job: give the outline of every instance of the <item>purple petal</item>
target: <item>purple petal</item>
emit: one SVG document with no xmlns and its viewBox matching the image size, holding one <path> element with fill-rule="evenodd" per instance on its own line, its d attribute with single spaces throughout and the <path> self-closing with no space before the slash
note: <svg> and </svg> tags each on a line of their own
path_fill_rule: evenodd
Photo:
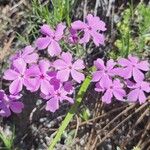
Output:
<svg viewBox="0 0 150 150">
<path fill-rule="evenodd" d="M 62 58 L 68 65 L 72 65 L 72 54 L 68 52 L 63 52 L 61 56 L 61 60 Z"/>
<path fill-rule="evenodd" d="M 145 103 L 146 99 L 147 99 L 143 91 L 141 90 L 140 89 L 139 96 L 139 100 L 140 104 Z"/>
<path fill-rule="evenodd" d="M 93 41 L 97 47 L 98 46 L 101 45 L 99 44 L 104 45 L 104 43 L 105 39 L 103 34 L 93 31 L 90 32 L 93 38 Z"/>
<path fill-rule="evenodd" d="M 34 48 L 30 45 L 28 46 L 26 46 L 23 50 L 22 57 L 23 55 L 23 57 L 32 53 L 33 53 L 35 48 Z"/>
<path fill-rule="evenodd" d="M 55 33 L 55 40 L 58 41 L 63 37 L 63 33 L 65 28 L 67 27 L 61 23 L 60 22 L 57 26 Z"/>
<path fill-rule="evenodd" d="M 127 99 L 132 102 L 136 102 L 138 99 L 139 94 L 140 90 L 138 89 L 134 89 L 136 90 L 133 90 L 128 94 Z"/>
<path fill-rule="evenodd" d="M 88 30 L 84 30 L 84 35 L 83 36 L 79 41 L 80 44 L 87 43 L 88 43 L 90 39 L 90 35 Z"/>
<path fill-rule="evenodd" d="M 33 53 L 33 54 L 28 55 L 24 57 L 25 62 L 28 63 L 36 63 L 39 57 L 37 53 Z"/>
<path fill-rule="evenodd" d="M 133 68 L 133 76 L 134 80 L 138 82 L 138 81 L 142 81 L 144 79 L 144 75 L 139 69 L 135 68 Z"/>
<path fill-rule="evenodd" d="M 56 77 L 60 80 L 63 81 L 67 81 L 69 78 L 70 74 L 70 70 L 66 69 L 59 71 L 58 72 Z"/>
<path fill-rule="evenodd" d="M 42 74 L 46 74 L 49 69 L 50 65 L 50 62 L 47 60 L 42 60 L 40 61 L 39 62 L 39 67 Z"/>
<path fill-rule="evenodd" d="M 23 86 L 22 80 L 18 79 L 14 80 L 10 85 L 9 88 L 9 92 L 12 94 L 16 94 L 20 92 L 22 90 Z"/>
<path fill-rule="evenodd" d="M 53 66 L 56 67 L 54 68 L 59 70 L 64 69 L 68 67 L 68 64 L 63 61 L 64 60 L 59 59 L 57 60 L 53 63 Z"/>
<path fill-rule="evenodd" d="M 55 99 L 54 98 L 50 99 L 48 102 L 47 100 L 46 107 L 46 111 L 48 111 L 55 112 L 59 107 L 59 103 L 58 99 Z"/>
<path fill-rule="evenodd" d="M 96 16 L 92 17 L 94 16 L 90 14 L 88 14 L 86 18 L 89 26 L 93 28 L 92 29 L 101 31 L 105 31 L 106 30 L 105 23 L 102 21 L 101 21 L 99 17 L 94 17 Z"/>
<path fill-rule="evenodd" d="M 113 98 L 112 91 L 110 90 L 106 90 L 105 94 L 102 96 L 102 101 L 108 104 L 111 103 L 112 96 Z"/>
<path fill-rule="evenodd" d="M 107 74 L 103 74 L 105 75 L 102 75 L 100 82 L 101 87 L 105 88 L 109 88 L 111 86 L 112 82 L 112 81 Z"/>
<path fill-rule="evenodd" d="M 51 85 L 50 85 L 49 81 L 45 80 L 41 80 L 41 92 L 46 95 L 48 95 L 51 89 Z"/>
<path fill-rule="evenodd" d="M 142 90 L 143 90 L 148 93 L 150 92 L 150 83 L 146 82 L 143 81 L 141 84 Z"/>
<path fill-rule="evenodd" d="M 49 37 L 41 37 L 43 38 L 38 38 L 35 43 L 35 44 L 38 49 L 38 50 L 42 50 L 47 48 L 51 41 L 51 38 Z"/>
<path fill-rule="evenodd" d="M 23 74 L 25 73 L 27 64 L 22 60 L 24 59 L 19 59 L 21 58 L 17 59 L 13 61 L 13 65 L 21 75 L 25 75 Z"/>
<path fill-rule="evenodd" d="M 84 74 L 79 72 L 75 70 L 71 70 L 71 73 L 72 77 L 76 82 L 81 83 L 81 81 L 83 81 L 85 77 Z"/>
<path fill-rule="evenodd" d="M 73 98 L 66 96 L 65 97 L 64 95 L 63 100 L 67 100 L 69 102 L 73 104 L 74 102 Z"/>
<path fill-rule="evenodd" d="M 12 102 L 10 106 L 10 109 L 15 113 L 21 113 L 23 108 L 24 108 L 24 106 L 22 102 Z"/>
<path fill-rule="evenodd" d="M 98 58 L 95 62 L 94 60 L 94 66 L 98 69 L 102 70 L 105 69 L 104 61 L 102 59 Z"/>
<path fill-rule="evenodd" d="M 149 61 L 142 61 L 137 64 L 138 69 L 140 69 L 144 71 L 149 71 L 150 70 L 150 66 L 148 62 Z"/>
<path fill-rule="evenodd" d="M 74 68 L 72 69 L 81 70 L 85 68 L 83 60 L 79 59 L 78 60 L 74 62 L 73 67 Z"/>
<path fill-rule="evenodd" d="M 50 26 L 46 24 L 42 25 L 44 26 L 41 26 L 40 32 L 45 35 L 52 36 L 54 36 L 54 30 L 50 28 Z"/>
<path fill-rule="evenodd" d="M 93 76 L 92 81 L 95 82 L 99 81 L 101 79 L 102 75 L 102 71 L 97 71 L 93 73 Z"/>
<path fill-rule="evenodd" d="M 19 75 L 20 74 L 15 71 L 11 69 L 9 69 L 5 71 L 4 74 L 3 78 L 6 80 L 11 80 L 9 81 L 17 79 Z"/>
<path fill-rule="evenodd" d="M 87 25 L 83 22 L 79 20 L 74 22 L 71 24 L 71 27 L 76 30 L 83 29 L 87 27 Z"/>
<path fill-rule="evenodd" d="M 123 89 L 115 89 L 113 92 L 114 95 L 117 100 L 119 100 L 123 101 L 123 97 L 127 94 L 126 93 Z"/>
<path fill-rule="evenodd" d="M 123 67 L 131 65 L 131 63 L 128 59 L 122 58 L 121 57 L 118 61 L 119 65 L 123 66 Z"/>
<path fill-rule="evenodd" d="M 59 44 L 55 41 L 53 40 L 48 47 L 48 54 L 49 52 L 50 56 L 54 57 L 52 56 L 58 56 L 61 52 L 61 48 Z"/>
</svg>

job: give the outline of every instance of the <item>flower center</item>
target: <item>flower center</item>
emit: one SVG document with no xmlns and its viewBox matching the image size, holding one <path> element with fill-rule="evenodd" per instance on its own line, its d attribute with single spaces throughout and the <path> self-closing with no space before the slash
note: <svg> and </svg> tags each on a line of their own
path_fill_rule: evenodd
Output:
<svg viewBox="0 0 150 150">
<path fill-rule="evenodd" d="M 43 75 L 44 74 L 40 75 L 40 79 L 44 79 L 46 77 Z"/>
<path fill-rule="evenodd" d="M 91 30 L 93 29 L 89 26 L 88 29 Z"/>
<path fill-rule="evenodd" d="M 110 89 L 113 89 L 113 86 L 110 86 Z"/>
<path fill-rule="evenodd" d="M 72 66 L 69 66 L 70 71 L 72 68 Z"/>
<path fill-rule="evenodd" d="M 59 97 L 62 95 L 58 92 L 57 95 Z"/>
</svg>

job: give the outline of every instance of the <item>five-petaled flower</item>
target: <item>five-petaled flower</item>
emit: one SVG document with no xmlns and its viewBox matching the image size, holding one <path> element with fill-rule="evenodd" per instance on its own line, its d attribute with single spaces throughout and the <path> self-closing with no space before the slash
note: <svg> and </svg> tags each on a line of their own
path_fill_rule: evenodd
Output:
<svg viewBox="0 0 150 150">
<path fill-rule="evenodd" d="M 59 60 L 58 58 L 53 64 L 54 67 L 56 67 L 54 68 L 58 70 L 57 75 L 56 77 L 62 81 L 68 81 L 68 80 L 70 76 L 70 73 L 72 77 L 76 82 L 81 83 L 82 80 L 83 82 L 84 78 L 85 78 L 83 73 L 81 73 L 82 69 L 84 69 L 85 68 L 83 60 L 80 59 L 76 60 L 73 64 L 73 59 L 71 53 L 67 52 L 65 52 L 67 53 L 63 52 Z"/>
<path fill-rule="evenodd" d="M 4 91 L 2 90 L 0 90 L 0 115 L 3 117 L 9 117 L 11 115 L 11 111 L 15 113 L 21 113 L 23 108 L 24 108 L 24 106 L 22 102 L 17 100 L 21 98 L 21 95 L 6 95 Z"/>
<path fill-rule="evenodd" d="M 93 76 L 92 81 L 95 82 L 99 82 L 100 85 L 104 87 L 106 87 L 109 83 L 112 77 L 115 76 L 114 72 L 114 68 L 116 64 L 112 59 L 108 61 L 107 61 L 106 65 L 105 65 L 103 60 L 99 58 L 95 61 L 94 62 L 94 66 L 95 66 L 97 70 L 93 73 Z"/>
<path fill-rule="evenodd" d="M 42 25 L 40 30 L 41 32 L 45 37 L 41 37 L 37 39 L 35 43 L 37 48 L 40 50 L 42 50 L 48 48 L 48 53 L 52 56 L 58 56 L 60 54 L 61 50 L 61 48 L 58 42 L 62 39 L 63 35 L 63 34 L 65 27 L 62 23 L 59 23 L 57 26 L 56 31 L 55 31 L 52 29 L 51 29 L 49 25 L 45 24 L 43 26 Z"/>
<path fill-rule="evenodd" d="M 30 45 L 28 46 L 27 46 L 23 49 L 21 49 L 23 50 L 18 52 L 9 59 L 12 61 L 13 61 L 17 59 L 23 59 L 26 63 L 30 64 L 31 63 L 37 63 L 38 58 L 39 58 L 38 54 L 35 52 L 35 48 Z"/>
<path fill-rule="evenodd" d="M 150 83 L 149 83 L 145 81 L 138 81 L 138 82 L 132 85 L 128 86 L 131 90 L 132 89 L 129 93 L 127 97 L 128 101 L 133 102 L 139 101 L 140 103 L 141 104 L 145 102 L 147 98 L 146 99 L 145 92 L 148 93 L 150 93 Z"/>
<path fill-rule="evenodd" d="M 148 61 L 139 61 L 139 58 L 134 56 L 129 55 L 128 58 L 129 59 L 122 58 L 118 60 L 118 62 L 123 68 L 120 69 L 121 71 L 117 73 L 121 76 L 126 79 L 128 79 L 132 77 L 133 77 L 134 80 L 138 82 L 139 81 L 145 80 L 144 79 L 144 75 L 142 71 L 149 71 L 150 67 L 149 69 L 149 65 Z"/>
<path fill-rule="evenodd" d="M 27 87 L 27 89 L 31 89 L 32 88 L 32 84 L 31 84 L 29 79 L 28 78 L 26 74 L 27 64 L 20 58 L 21 59 L 17 59 L 13 61 L 13 69 L 9 69 L 4 72 L 4 74 L 3 78 L 6 80 L 12 81 L 12 82 L 9 87 L 9 92 L 12 94 L 16 94 L 20 92 L 23 88 L 23 85 Z"/>
<path fill-rule="evenodd" d="M 105 92 L 103 96 L 102 97 L 102 101 L 109 104 L 109 102 L 110 104 L 113 97 L 114 97 L 118 100 L 123 101 L 123 99 L 126 95 L 126 93 L 124 89 L 123 88 L 124 85 L 121 83 L 119 79 L 116 79 L 112 81 L 111 79 L 109 83 L 107 86 L 108 87 L 101 87 L 106 90 L 105 91 Z"/>
<path fill-rule="evenodd" d="M 86 18 L 86 23 L 83 22 L 79 20 L 72 23 L 71 25 L 72 29 L 76 30 L 80 30 L 80 32 L 82 31 L 84 32 L 83 36 L 79 41 L 80 44 L 89 42 L 89 41 L 92 36 L 93 41 L 97 47 L 98 46 L 101 44 L 104 45 L 104 39 L 105 39 L 103 34 L 101 32 L 106 30 L 105 23 L 102 21 L 101 21 L 99 17 L 94 16 L 90 14 L 88 14 Z"/>
</svg>

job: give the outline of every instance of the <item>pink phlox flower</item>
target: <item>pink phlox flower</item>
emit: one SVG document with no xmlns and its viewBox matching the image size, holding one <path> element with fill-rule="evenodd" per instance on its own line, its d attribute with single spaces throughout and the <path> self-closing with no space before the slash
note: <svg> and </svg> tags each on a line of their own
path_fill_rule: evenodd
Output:
<svg viewBox="0 0 150 150">
<path fill-rule="evenodd" d="M 64 82 L 69 80 L 70 74 L 74 80 L 79 83 L 81 83 L 81 81 L 83 81 L 85 77 L 83 73 L 81 73 L 82 69 L 84 69 L 85 68 L 83 60 L 80 59 L 76 60 L 73 64 L 73 59 L 71 53 L 67 52 L 63 52 L 61 56 L 60 55 L 60 59 L 57 59 L 53 64 L 54 68 L 57 70 L 58 70 L 56 78 L 59 79 Z"/>
<path fill-rule="evenodd" d="M 150 93 L 150 83 L 149 83 L 145 81 L 139 81 L 134 84 L 131 84 L 127 86 L 131 89 L 132 89 L 129 93 L 127 97 L 128 101 L 133 102 L 139 101 L 140 103 L 141 104 L 145 102 L 147 98 L 146 99 L 145 92 L 148 93 Z"/>
<path fill-rule="evenodd" d="M 75 30 L 71 28 L 70 31 L 70 33 L 69 42 L 74 44 L 78 43 L 79 39 L 78 35 L 77 30 Z"/>
<path fill-rule="evenodd" d="M 120 64 L 123 68 L 120 69 L 121 71 L 117 73 L 121 76 L 126 79 L 128 79 L 132 77 L 133 77 L 134 80 L 138 82 L 139 81 L 145 80 L 144 79 L 144 75 L 142 71 L 149 71 L 150 67 L 148 66 L 150 66 L 148 62 L 149 61 L 139 61 L 138 57 L 133 56 L 129 55 L 128 58 L 129 59 L 122 58 L 118 60 L 119 66 Z"/>
<path fill-rule="evenodd" d="M 21 113 L 23 108 L 24 108 L 24 104 L 21 102 L 17 100 L 21 98 L 21 95 L 11 95 L 7 96 L 3 90 L 0 90 L 0 115 L 3 117 L 9 117 L 11 115 L 11 111 L 15 113 Z"/>
<path fill-rule="evenodd" d="M 30 45 L 28 46 L 27 46 L 23 49 L 21 49 L 23 50 L 18 52 L 9 59 L 12 61 L 13 61 L 17 59 L 23 59 L 25 62 L 30 64 L 31 63 L 36 63 L 39 57 L 37 53 L 35 52 L 35 48 L 34 48 Z"/>
<path fill-rule="evenodd" d="M 101 32 L 106 30 L 105 23 L 102 21 L 101 21 L 99 17 L 96 17 L 91 14 L 88 14 L 86 18 L 86 23 L 83 22 L 79 20 L 72 23 L 71 25 L 72 29 L 76 30 L 80 30 L 84 32 L 83 36 L 79 41 L 80 44 L 89 42 L 89 41 L 92 36 L 93 41 L 97 47 L 98 46 L 101 44 L 104 45 L 104 39 L 105 39 L 103 34 Z"/>
<path fill-rule="evenodd" d="M 102 101 L 109 104 L 110 103 L 111 103 L 113 97 L 117 98 L 115 99 L 117 100 L 124 101 L 124 99 L 123 99 L 126 95 L 126 93 L 124 89 L 123 88 L 124 85 L 121 83 L 119 79 L 116 79 L 112 81 L 111 79 L 109 83 L 107 86 L 108 87 L 102 87 L 103 89 L 105 88 L 105 92 L 103 96 L 102 97 Z"/>
<path fill-rule="evenodd" d="M 14 60 L 13 63 L 13 69 L 9 69 L 4 72 L 4 74 L 3 78 L 6 80 L 12 81 L 12 82 L 9 87 L 9 92 L 12 94 L 16 94 L 20 92 L 23 88 L 23 85 L 27 87 L 32 87 L 32 85 L 31 85 L 29 81 L 28 83 L 28 77 L 26 75 L 27 64 L 21 59 L 17 58 L 19 59 Z"/>
<path fill-rule="evenodd" d="M 64 33 L 64 29 L 67 28 L 61 23 L 60 22 L 57 26 L 56 31 L 52 29 L 51 29 L 49 25 L 45 24 L 42 26 L 41 27 L 40 31 L 44 36 L 45 37 L 41 37 L 37 39 L 35 43 L 37 48 L 40 50 L 42 50 L 48 48 L 48 53 L 52 56 L 58 56 L 60 54 L 61 50 L 61 48 L 58 42 L 62 39 Z"/>
<path fill-rule="evenodd" d="M 66 90 L 65 91 L 63 86 L 59 86 L 61 87 L 57 90 L 54 90 L 54 89 L 50 91 L 49 95 L 48 96 L 44 96 L 46 97 L 44 98 L 48 100 L 46 104 L 46 110 L 48 111 L 55 112 L 59 107 L 59 103 L 63 102 L 65 100 L 71 103 L 74 103 L 73 98 L 72 98 L 68 96 L 68 92 Z"/>
<path fill-rule="evenodd" d="M 116 64 L 111 58 L 109 61 L 107 61 L 106 65 L 105 65 L 103 60 L 99 58 L 95 61 L 94 62 L 94 66 L 95 66 L 97 70 L 93 73 L 93 76 L 92 81 L 95 82 L 99 82 L 101 86 L 105 87 L 106 86 L 108 85 L 112 77 L 115 76 L 114 72 L 114 68 Z"/>
<path fill-rule="evenodd" d="M 49 61 L 45 60 L 40 60 L 38 65 L 32 65 L 27 71 L 28 76 L 31 80 L 33 86 L 34 84 L 34 89 L 31 89 L 32 92 L 39 90 L 38 89 L 42 90 L 40 91 L 46 95 L 49 94 L 50 89 L 52 88 L 50 84 L 50 79 L 51 79 L 49 75 L 48 74 L 48 70 L 49 72 L 50 65 Z"/>
</svg>

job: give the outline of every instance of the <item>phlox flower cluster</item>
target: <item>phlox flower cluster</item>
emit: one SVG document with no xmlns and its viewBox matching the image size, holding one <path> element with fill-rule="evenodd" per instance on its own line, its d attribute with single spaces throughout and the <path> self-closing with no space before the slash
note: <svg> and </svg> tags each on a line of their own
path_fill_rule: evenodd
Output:
<svg viewBox="0 0 150 150">
<path fill-rule="evenodd" d="M 149 64 L 147 60 L 141 61 L 138 57 L 130 55 L 129 54 L 128 58 L 121 58 L 116 62 L 112 61 L 114 60 L 108 60 L 105 64 L 103 60 L 98 58 L 95 62 L 94 60 L 94 66 L 96 67 L 96 71 L 93 74 L 92 82 L 96 82 L 95 89 L 98 92 L 103 92 L 102 101 L 106 103 L 111 103 L 113 99 L 120 101 L 134 102 L 138 102 L 138 100 L 140 104 L 144 103 L 146 100 L 146 94 L 150 93 L 150 83 L 147 81 L 145 81 L 145 73 L 150 70 L 150 68 Z"/>
<path fill-rule="evenodd" d="M 91 38 L 97 47 L 101 44 L 104 44 L 104 36 L 102 32 L 106 30 L 104 22 L 99 19 L 99 17 L 95 17 L 89 13 L 86 18 L 86 22 L 78 21 L 73 22 L 69 29 L 62 23 L 58 24 L 55 29 L 50 27 L 49 25 L 45 24 L 40 27 L 40 36 L 34 41 L 32 47 L 30 44 L 21 50 L 16 52 L 13 56 L 10 57 L 10 67 L 4 72 L 3 79 L 9 83 L 9 89 L 7 94 L 2 90 L 0 90 L 0 115 L 7 117 L 11 115 L 11 111 L 15 113 L 20 113 L 24 107 L 23 103 L 21 101 L 21 96 L 22 90 L 27 90 L 32 93 L 36 91 L 46 104 L 45 110 L 49 111 L 54 112 L 59 108 L 59 104 L 67 100 L 70 104 L 74 103 L 73 96 L 73 92 L 75 89 L 75 85 L 80 83 L 84 80 L 85 76 L 82 70 L 85 68 L 84 61 L 80 59 L 75 58 L 70 52 L 65 52 L 65 49 L 62 50 L 62 43 L 79 44 L 86 44 Z M 44 58 L 44 57 L 41 53 L 41 51 L 45 51 L 48 57 Z"/>
</svg>

